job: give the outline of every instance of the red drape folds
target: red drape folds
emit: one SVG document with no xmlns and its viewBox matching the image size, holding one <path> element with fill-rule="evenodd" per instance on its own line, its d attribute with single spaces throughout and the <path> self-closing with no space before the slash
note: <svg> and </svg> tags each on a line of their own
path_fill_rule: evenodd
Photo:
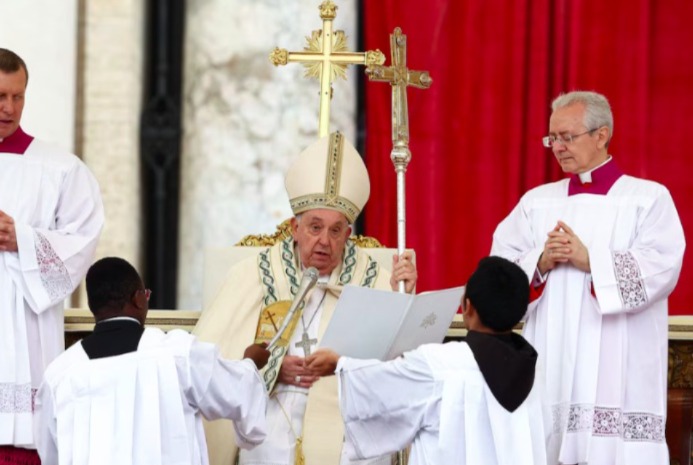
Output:
<svg viewBox="0 0 693 465">
<path fill-rule="evenodd" d="M 365 48 L 380 48 L 389 57 L 389 35 L 398 25 L 408 37 L 408 67 L 429 70 L 435 82 L 430 90 L 409 89 L 409 109 L 412 158 L 407 175 L 407 245 L 416 249 L 420 276 L 419 291 L 463 284 L 480 258 L 488 254 L 494 229 L 528 189 L 563 176 L 551 154 L 539 142 L 547 130 L 551 99 L 561 92 L 578 89 L 596 90 L 608 96 L 615 116 L 615 129 L 610 151 L 627 174 L 662 182 L 671 191 L 686 231 L 693 231 L 693 210 L 687 204 L 693 197 L 693 186 L 685 165 L 693 124 L 693 29 L 687 19 L 693 17 L 693 3 L 689 0 L 579 0 L 427 0 L 364 0 Z M 391 162 L 390 91 L 388 84 L 366 83 L 366 155 L 373 186 L 365 218 L 366 233 L 379 238 L 389 246 L 396 246 L 396 218 L 395 173 Z M 671 314 L 693 313 L 693 272 L 687 252 L 679 285 L 669 301 Z"/>
</svg>

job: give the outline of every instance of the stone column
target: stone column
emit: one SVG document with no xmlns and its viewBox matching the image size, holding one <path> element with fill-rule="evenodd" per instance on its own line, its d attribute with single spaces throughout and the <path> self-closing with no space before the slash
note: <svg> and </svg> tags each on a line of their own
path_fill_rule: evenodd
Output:
<svg viewBox="0 0 693 465">
<path fill-rule="evenodd" d="M 317 138 L 319 81 L 304 79 L 304 68 L 296 63 L 276 69 L 268 60 L 269 53 L 277 46 L 293 51 L 302 50 L 311 31 L 323 28 L 318 9 L 321 0 L 189 0 L 186 28 L 184 103 L 184 138 L 183 145 L 178 307 L 185 309 L 200 308 L 205 249 L 233 244 L 246 234 L 273 232 L 276 225 L 292 215 L 284 188 L 284 174 L 290 162 L 304 148 Z M 334 84 L 331 130 L 341 130 L 354 142 L 356 100 L 355 73 L 364 69 L 351 67 L 348 81 L 339 81 Z M 355 50 L 356 34 L 356 0 L 339 0 L 334 29 L 347 32 L 350 50 Z"/>
<path fill-rule="evenodd" d="M 81 148 L 83 158 L 98 178 L 105 206 L 106 222 L 97 251 L 97 257 L 118 256 L 127 259 L 140 270 L 141 232 L 140 166 L 139 151 L 139 124 L 142 90 L 144 2 L 136 0 L 80 0 L 82 5 L 80 50 L 81 54 L 80 118 Z"/>
</svg>

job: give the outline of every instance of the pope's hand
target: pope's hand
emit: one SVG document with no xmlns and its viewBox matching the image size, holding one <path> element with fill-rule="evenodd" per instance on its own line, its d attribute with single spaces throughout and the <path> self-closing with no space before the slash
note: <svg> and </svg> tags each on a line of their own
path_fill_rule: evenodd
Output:
<svg viewBox="0 0 693 465">
<path fill-rule="evenodd" d="M 305 388 L 309 388 L 320 378 L 310 370 L 306 368 L 304 358 L 296 356 L 286 355 L 283 360 L 278 377 L 278 381 L 282 383 Z"/>
<path fill-rule="evenodd" d="M 313 372 L 321 376 L 328 376 L 334 374 L 340 355 L 329 349 L 320 349 L 306 358 L 306 366 Z"/>
<path fill-rule="evenodd" d="M 418 277 L 416 267 L 413 261 L 413 255 L 411 251 L 405 251 L 401 256 L 395 255 L 393 257 L 393 262 L 392 273 L 390 281 L 391 287 L 393 291 L 398 291 L 398 285 L 399 281 L 405 281 L 405 292 L 410 293 L 414 290 Z"/>
</svg>

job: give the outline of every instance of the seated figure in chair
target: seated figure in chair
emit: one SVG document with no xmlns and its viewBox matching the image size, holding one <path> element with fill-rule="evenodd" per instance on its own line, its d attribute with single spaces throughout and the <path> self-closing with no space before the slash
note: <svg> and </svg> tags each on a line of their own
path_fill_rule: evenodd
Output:
<svg viewBox="0 0 693 465">
<path fill-rule="evenodd" d="M 333 133 L 308 147 L 291 166 L 286 177 L 286 187 L 295 216 L 291 221 L 291 236 L 232 267 L 212 305 L 203 312 L 194 332 L 199 338 L 218 344 L 224 356 L 234 357 L 253 341 L 262 342 L 271 339 L 280 327 L 299 286 L 304 268 L 315 267 L 319 273 L 318 285 L 307 297 L 302 312 L 289 324 L 288 345 L 275 347 L 263 375 L 270 397 L 267 414 L 268 436 L 264 444 L 251 451 L 240 451 L 239 463 L 243 465 L 266 463 L 291 465 L 303 463 L 334 465 L 348 462 L 341 452 L 344 434 L 339 411 L 336 380 L 332 377 L 321 379 L 305 367 L 305 359 L 315 347 L 328 325 L 341 289 L 345 284 L 396 290 L 399 281 L 404 281 L 407 293 L 413 291 L 418 276 L 410 252 L 394 257 L 391 275 L 350 239 L 351 226 L 367 201 L 370 191 L 368 172 L 359 154 L 340 133 Z M 216 421 L 206 425 L 211 465 L 232 464 L 237 452 L 230 423 Z M 362 463 L 390 465 L 390 456 Z"/>
</svg>

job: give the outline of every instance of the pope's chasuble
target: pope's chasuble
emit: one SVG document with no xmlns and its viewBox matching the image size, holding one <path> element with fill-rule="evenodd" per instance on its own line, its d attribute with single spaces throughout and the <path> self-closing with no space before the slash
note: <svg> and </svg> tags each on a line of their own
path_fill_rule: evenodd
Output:
<svg viewBox="0 0 693 465">
<path fill-rule="evenodd" d="M 14 219 L 19 252 L 0 252 L 0 374 L 0 444 L 33 447 L 32 420 L 32 406 L 46 366 L 64 349 L 63 303 L 83 278 L 92 262 L 104 219 L 103 209 L 98 184 L 88 169 L 78 158 L 30 137 L 19 129 L 0 143 L 0 209 Z"/>
<path fill-rule="evenodd" d="M 278 301 L 291 301 L 300 284 L 302 272 L 293 240 L 289 238 L 240 263 L 232 268 L 213 304 L 203 312 L 194 332 L 200 339 L 218 343 L 223 355 L 230 358 L 239 357 L 245 348 L 272 325 L 281 326 L 281 318 L 270 322 L 265 311 Z M 297 437 L 303 437 L 302 446 L 307 464 L 336 465 L 340 463 L 343 434 L 337 399 L 337 383 L 334 377 L 320 378 L 307 393 L 307 402 L 281 406 L 273 404 L 282 393 L 293 388 L 275 383 L 282 360 L 286 353 L 286 349 L 277 346 L 262 374 L 266 384 L 271 391 L 268 412 L 268 437 L 265 443 L 245 456 L 241 454 L 242 463 L 271 463 L 293 465 Z M 322 337 L 333 313 L 341 286 L 349 284 L 390 290 L 388 271 L 379 268 L 378 264 L 351 241 L 347 241 L 341 264 L 333 271 L 326 284 L 320 284 L 308 298 L 319 311 L 319 324 L 315 325 L 317 340 Z M 222 421 L 205 424 L 209 447 L 210 461 L 213 465 L 231 464 L 236 454 L 229 425 Z M 313 313 L 310 302 L 306 307 L 303 323 L 298 320 L 290 343 L 292 347 L 302 334 L 304 323 L 308 326 Z M 298 413 L 303 420 L 299 425 L 302 429 L 285 434 L 288 422 L 286 415 L 293 418 L 296 414 L 291 408 L 306 409 Z M 282 432 L 275 438 L 272 423 Z"/>
<path fill-rule="evenodd" d="M 549 448 L 549 463 L 588 463 L 598 465 L 663 465 L 669 462 L 664 433 L 667 397 L 668 331 L 667 298 L 676 285 L 682 263 L 685 241 L 680 221 L 670 193 L 661 184 L 620 174 L 612 160 L 591 174 L 592 186 L 582 187 L 576 177 L 540 186 L 528 192 L 496 230 L 491 253 L 517 262 L 529 276 L 533 277 L 548 234 L 560 219 L 570 226 L 588 250 L 591 272 L 585 273 L 568 264 L 560 264 L 548 273 L 542 295 L 530 304 L 527 312 L 524 335 L 539 353 L 539 363 L 545 368 L 546 400 L 553 414 L 553 428 Z"/>
</svg>

